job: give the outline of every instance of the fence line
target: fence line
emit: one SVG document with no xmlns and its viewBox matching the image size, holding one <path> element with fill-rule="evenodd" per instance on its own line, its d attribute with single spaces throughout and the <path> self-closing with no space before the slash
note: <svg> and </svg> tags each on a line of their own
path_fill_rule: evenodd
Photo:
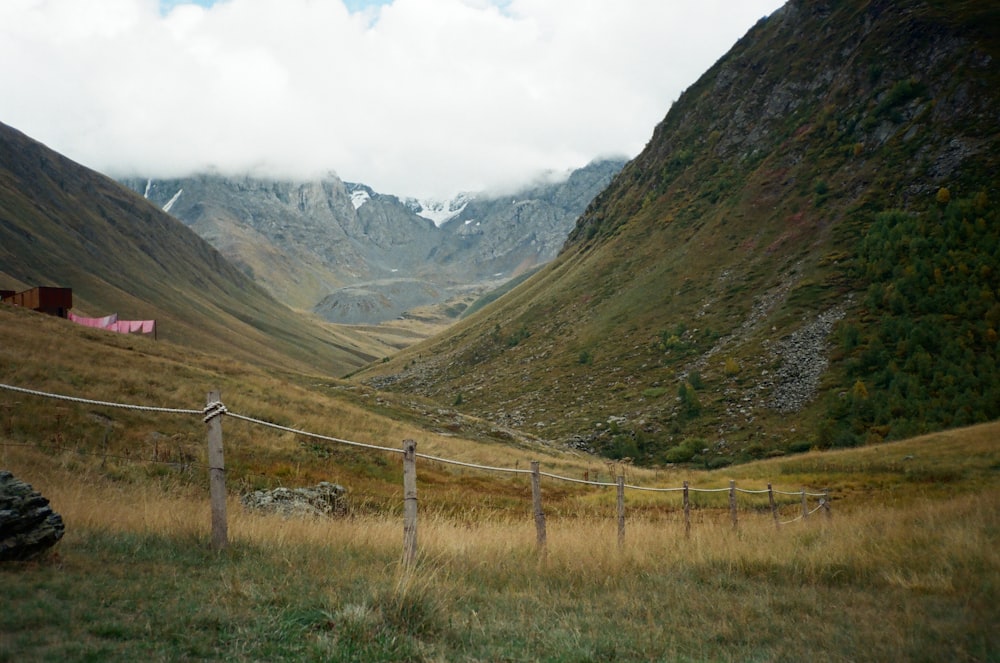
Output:
<svg viewBox="0 0 1000 663">
<path fill-rule="evenodd" d="M 145 406 L 87 399 L 22 388 L 0 383 L 0 388 L 33 395 L 88 404 L 152 412 L 202 415 L 207 421 L 218 413 L 232 418 L 282 431 L 326 441 L 384 452 L 399 454 L 403 453 L 402 449 L 386 447 L 329 436 L 270 422 L 230 411 L 220 402 L 216 401 L 208 404 L 202 410 Z M 442 463 L 487 471 L 500 472 L 515 474 L 531 474 L 531 470 L 480 465 L 416 452 L 415 457 Z M 540 472 L 540 476 L 567 482 L 602 487 L 616 487 L 618 482 L 603 482 L 572 478 L 546 472 Z M 656 492 L 679 492 L 685 489 L 678 487 L 656 487 L 625 484 L 626 489 Z M 706 493 L 719 492 L 728 492 L 730 488 L 700 488 L 690 487 L 689 491 Z M 767 490 L 752 490 L 737 488 L 738 492 L 750 494 L 767 494 Z M 799 496 L 801 492 L 787 492 L 775 490 L 776 494 Z M 814 497 L 823 497 L 826 493 L 806 493 Z"/>
<path fill-rule="evenodd" d="M 736 494 L 768 494 L 771 512 L 776 526 L 803 520 L 820 509 L 825 509 L 827 518 L 830 514 L 829 493 L 811 493 L 803 489 L 797 492 L 774 490 L 770 483 L 765 490 L 739 489 L 732 479 L 728 488 L 693 488 L 685 480 L 682 487 L 654 487 L 625 484 L 623 475 L 619 475 L 614 483 L 576 479 L 540 471 L 538 461 L 531 461 L 531 470 L 487 466 L 424 454 L 416 453 L 414 440 L 405 440 L 402 450 L 343 439 L 281 425 L 229 411 L 216 390 L 207 394 L 205 407 L 201 410 L 145 406 L 96 400 L 51 393 L 0 383 L 0 388 L 24 394 L 85 404 L 141 411 L 202 416 L 207 427 L 208 464 L 184 463 L 209 469 L 212 512 L 212 546 L 219 551 L 227 546 L 225 470 L 222 441 L 221 417 L 226 416 L 257 425 L 316 439 L 384 452 L 403 454 L 404 465 L 404 564 L 412 564 L 416 557 L 416 487 L 415 458 L 421 458 L 435 462 L 487 471 L 531 475 L 534 515 L 539 553 L 544 558 L 546 542 L 545 517 L 541 502 L 540 477 L 567 482 L 602 487 L 616 487 L 618 492 L 618 543 L 622 547 L 625 536 L 624 489 L 628 488 L 633 490 L 663 492 L 683 492 L 683 507 L 686 535 L 690 534 L 690 492 L 713 493 L 728 492 L 730 513 L 733 529 L 738 527 Z M 774 494 L 801 497 L 802 514 L 790 520 L 779 521 Z M 811 511 L 806 507 L 809 496 L 820 498 L 818 506 Z M 92 453 L 90 455 L 127 460 L 132 458 Z M 37 446 L 3 444 L 1 446 Z"/>
</svg>

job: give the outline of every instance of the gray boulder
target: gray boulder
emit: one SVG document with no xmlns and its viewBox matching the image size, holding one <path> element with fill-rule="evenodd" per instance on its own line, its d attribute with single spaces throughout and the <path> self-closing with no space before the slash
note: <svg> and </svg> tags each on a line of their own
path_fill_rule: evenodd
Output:
<svg viewBox="0 0 1000 663">
<path fill-rule="evenodd" d="M 59 541 L 64 533 L 65 527 L 61 516 L 53 511 L 49 505 L 49 500 L 39 494 L 29 485 L 15 478 L 11 472 L 0 469 L 0 561 L 29 559 L 43 552 Z"/>
<path fill-rule="evenodd" d="M 247 510 L 275 513 L 285 516 L 341 516 L 347 513 L 346 489 L 342 486 L 326 482 L 321 482 L 315 486 L 292 489 L 281 487 L 270 490 L 258 490 L 241 496 L 241 502 Z"/>
</svg>

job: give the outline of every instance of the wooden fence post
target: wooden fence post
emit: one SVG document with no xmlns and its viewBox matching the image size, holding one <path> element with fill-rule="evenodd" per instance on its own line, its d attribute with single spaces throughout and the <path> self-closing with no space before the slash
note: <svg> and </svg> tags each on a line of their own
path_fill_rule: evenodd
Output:
<svg viewBox="0 0 1000 663">
<path fill-rule="evenodd" d="M 771 483 L 768 483 L 768 488 L 769 502 L 770 508 L 772 515 L 776 528 L 780 528 L 780 523 L 778 517 L 777 505 L 775 500 L 773 488 Z"/>
<path fill-rule="evenodd" d="M 103 470 L 106 464 L 108 449 L 108 444 L 111 433 L 112 428 L 109 421 L 106 425 L 102 441 L 102 454 L 101 469 Z"/>
<path fill-rule="evenodd" d="M 531 461 L 532 485 L 533 510 L 536 527 L 537 545 L 539 553 L 544 555 L 546 547 L 546 531 L 545 516 L 542 508 L 540 484 L 540 467 L 538 461 Z"/>
<path fill-rule="evenodd" d="M 0 404 L 0 408 L 4 410 L 6 414 L 5 419 L 5 432 L 7 436 L 11 436 L 13 429 L 13 420 L 15 412 L 20 405 L 20 401 L 15 401 L 12 403 L 4 403 Z"/>
<path fill-rule="evenodd" d="M 403 440 L 404 494 L 404 565 L 410 567 L 415 562 L 417 550 L 417 496 L 415 454 L 416 442 L 411 439 Z"/>
<path fill-rule="evenodd" d="M 683 508 L 685 524 L 685 536 L 689 538 L 691 526 L 690 517 L 689 483 L 685 480 L 683 483 Z"/>
<path fill-rule="evenodd" d="M 228 546 L 228 531 L 226 509 L 226 494 L 222 428 L 221 417 L 224 411 L 221 402 L 221 395 L 219 391 L 212 391 L 207 394 L 206 416 L 209 472 L 210 476 L 210 493 L 212 524 L 212 549 L 223 550 Z"/>
<path fill-rule="evenodd" d="M 618 520 L 618 544 L 619 548 L 623 547 L 625 538 L 625 517 L 624 494 L 624 476 L 618 476 L 617 481 L 617 498 Z"/>
<path fill-rule="evenodd" d="M 826 520 L 828 521 L 832 520 L 832 513 L 829 496 L 829 491 L 824 491 L 824 495 L 822 499 L 821 504 L 824 510 L 826 516 Z"/>
<path fill-rule="evenodd" d="M 801 491 L 801 499 L 802 517 L 804 520 L 808 518 L 809 514 L 808 510 L 808 506 L 807 495 L 804 487 Z"/>
<path fill-rule="evenodd" d="M 738 526 L 737 503 L 736 498 L 736 484 L 735 480 L 731 480 L 730 483 L 729 496 L 730 514 L 733 528 L 737 530 Z"/>
</svg>

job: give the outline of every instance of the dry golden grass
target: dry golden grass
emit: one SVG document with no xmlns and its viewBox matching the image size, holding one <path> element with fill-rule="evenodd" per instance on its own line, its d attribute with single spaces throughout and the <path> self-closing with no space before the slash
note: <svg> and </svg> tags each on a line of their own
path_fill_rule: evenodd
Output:
<svg viewBox="0 0 1000 663">
<path fill-rule="evenodd" d="M 397 509 L 375 510 L 339 520 L 287 518 L 245 512 L 234 497 L 229 500 L 230 554 L 198 562 L 213 597 L 207 607 L 183 609 L 211 612 L 209 624 L 223 619 L 246 653 L 234 656 L 225 648 L 201 657 L 265 658 L 309 643 L 312 658 L 349 658 L 360 641 L 371 647 L 363 660 L 492 660 L 505 657 L 556 660 L 602 659 L 613 651 L 626 660 L 881 660 L 898 655 L 905 659 L 984 660 L 997 653 L 997 642 L 988 625 L 995 619 L 1000 565 L 1000 488 L 995 480 L 983 490 L 965 491 L 947 499 L 924 497 L 911 490 L 905 499 L 870 500 L 776 529 L 768 511 L 741 510 L 738 530 L 732 530 L 725 509 L 699 508 L 687 538 L 675 495 L 669 509 L 634 508 L 630 491 L 625 543 L 619 548 L 612 490 L 567 491 L 549 512 L 546 554 L 538 556 L 527 490 L 505 505 L 475 503 L 491 485 L 481 481 L 466 487 L 464 510 L 447 507 L 460 496 L 441 500 L 442 486 L 432 480 L 420 485 L 419 556 L 414 569 L 402 568 L 402 521 Z M 100 467 L 98 457 L 47 456 L 34 447 L 0 447 L 0 465 L 29 477 L 64 516 L 69 532 L 57 549 L 60 568 L 82 586 L 98 583 L 107 560 L 142 567 L 144 582 L 134 592 L 189 596 L 196 586 L 178 585 L 178 573 L 188 573 L 185 547 L 206 550 L 210 517 L 205 486 L 177 475 L 144 476 Z M 97 632 L 157 643 L 171 658 L 176 635 L 134 635 L 130 618 L 112 610 Z M 268 619 L 306 625 L 284 627 L 272 639 L 245 607 L 278 611 Z M 89 596 L 70 592 L 83 611 Z M 98 638 L 87 651 L 103 651 Z M 839 460 L 850 466 L 856 459 L 848 454 Z M 179 611 L 167 624 L 184 620 Z M 796 503 L 784 509 L 794 517 Z"/>
<path fill-rule="evenodd" d="M 765 495 L 739 494 L 739 529 L 730 526 L 726 493 L 693 493 L 692 533 L 686 538 L 680 494 L 626 490 L 626 543 L 618 545 L 615 490 L 542 479 L 549 542 L 543 558 L 536 551 L 529 478 L 418 460 L 419 552 L 415 569 L 402 568 L 402 476 L 400 455 L 345 446 L 224 418 L 231 550 L 211 554 L 204 425 L 199 416 L 151 414 L 62 402 L 0 390 L 0 464 L 45 493 L 67 522 L 67 535 L 48 561 L 1 573 L 17 610 L 0 614 L 0 661 L 28 658 L 97 659 L 162 658 L 385 660 L 991 660 L 1000 652 L 994 629 L 1000 604 L 999 423 L 875 447 L 786 457 L 710 472 L 686 468 L 647 470 L 614 464 L 491 430 L 490 426 L 405 395 L 383 395 L 323 376 L 271 373 L 222 358 L 201 356 L 143 339 L 70 330 L 42 318 L 0 311 L 0 382 L 102 400 L 199 409 L 208 390 L 220 389 L 229 410 L 296 429 L 397 449 L 407 437 L 417 440 L 419 453 L 497 467 L 525 469 L 536 459 L 547 473 L 606 481 L 623 472 L 629 485 L 722 488 L 732 479 L 745 489 L 830 490 L 832 520 L 819 514 L 775 529 Z M 347 486 L 351 515 L 339 520 L 286 519 L 244 512 L 236 496 L 253 487 L 312 484 L 322 479 Z M 779 518 L 791 521 L 802 513 L 797 495 L 782 495 Z"/>
<path fill-rule="evenodd" d="M 1000 525 L 1000 486 L 996 481 L 989 488 L 947 500 L 913 497 L 900 504 L 856 504 L 827 516 L 822 511 L 777 528 L 767 510 L 749 510 L 742 501 L 738 529 L 732 530 L 727 509 L 696 508 L 688 538 L 677 497 L 657 511 L 635 510 L 631 491 L 627 501 L 625 546 L 619 549 L 613 490 L 590 494 L 603 498 L 598 507 L 572 512 L 573 496 L 548 515 L 548 562 L 605 571 L 608 565 L 660 563 L 679 560 L 713 562 L 739 559 L 741 564 L 776 564 L 782 559 L 796 559 L 806 568 L 850 561 L 854 569 L 885 568 L 894 583 L 901 579 L 888 570 L 921 566 L 941 572 L 947 566 L 914 556 L 918 550 L 950 550 L 957 556 L 988 547 L 982 530 L 965 528 L 970 521 L 982 521 L 988 528 Z M 182 476 L 164 476 L 145 481 L 98 466 L 97 459 L 47 455 L 34 448 L 0 446 L 0 466 L 29 477 L 74 527 L 107 531 L 207 536 L 209 524 L 207 490 Z M 533 551 L 536 537 L 528 499 L 521 499 L 507 510 L 477 505 L 470 490 L 467 508 L 458 512 L 435 505 L 436 487 L 422 486 L 420 530 L 421 554 L 430 559 L 466 557 L 496 561 L 514 551 Z M 264 547 L 290 544 L 331 545 L 331 541 L 391 551 L 401 549 L 402 527 L 399 512 L 364 513 L 340 520 L 283 517 L 246 512 L 233 495 L 228 506 L 231 540 Z M 781 511 L 791 519 L 799 515 L 797 501 Z M 989 554 L 990 563 L 1000 568 L 1000 549 Z"/>
</svg>

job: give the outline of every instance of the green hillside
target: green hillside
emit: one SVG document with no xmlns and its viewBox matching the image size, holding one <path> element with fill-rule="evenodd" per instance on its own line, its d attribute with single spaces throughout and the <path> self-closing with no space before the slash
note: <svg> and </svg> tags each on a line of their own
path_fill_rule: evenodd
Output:
<svg viewBox="0 0 1000 663">
<path fill-rule="evenodd" d="M 650 470 L 508 437 L 480 421 L 455 415 L 409 394 L 375 394 L 358 385 L 285 374 L 150 339 L 105 333 L 6 305 L 0 310 L 0 383 L 90 399 L 187 409 L 200 407 L 207 390 L 220 389 L 229 412 L 338 438 L 396 448 L 403 439 L 416 439 L 421 454 L 495 467 L 527 467 L 531 460 L 560 476 L 608 479 L 612 470 L 626 474 L 625 539 L 619 539 L 615 489 L 543 478 L 541 489 L 548 533 L 544 556 L 538 552 L 530 478 L 418 459 L 418 558 L 413 569 L 401 565 L 403 473 L 398 455 L 343 445 L 224 417 L 228 550 L 210 548 L 209 465 L 201 415 L 157 413 L 55 400 L 0 388 L 0 468 L 33 485 L 65 520 L 65 537 L 41 559 L 1 562 L 0 660 L 453 661 L 994 661 L 1000 651 L 1000 489 L 1000 421 L 866 448 L 816 452 L 709 471 L 690 467 Z M 323 479 L 347 487 L 349 518 L 267 515 L 243 508 L 238 496 L 261 487 L 313 485 Z M 777 527 L 765 495 L 739 494 L 738 531 L 731 522 L 726 493 L 693 493 L 689 536 L 679 492 L 632 491 L 634 486 L 725 488 L 731 479 L 750 491 L 772 483 L 780 491 Z M 829 493 L 833 511 L 804 518 L 796 491 L 802 488 Z"/>
<path fill-rule="evenodd" d="M 421 393 L 462 410 L 582 449 L 653 463 L 692 461 L 714 466 L 819 446 L 851 446 L 1000 417 L 1000 376 L 997 371 L 1000 282 L 998 191 L 1000 56 L 996 11 L 991 2 L 849 2 L 791 2 L 755 27 L 676 101 L 646 147 L 581 216 L 560 257 L 532 279 L 442 336 L 365 370 L 358 377 L 375 386 Z"/>
<path fill-rule="evenodd" d="M 73 288 L 75 313 L 97 317 L 116 311 L 122 319 L 156 319 L 160 340 L 280 368 L 293 368 L 340 375 L 386 353 L 388 348 L 346 328 L 337 328 L 288 309 L 276 301 L 185 226 L 124 187 L 57 154 L 6 125 L 0 124 L 0 287 L 17 290 L 38 285 L 53 285 Z"/>
</svg>

